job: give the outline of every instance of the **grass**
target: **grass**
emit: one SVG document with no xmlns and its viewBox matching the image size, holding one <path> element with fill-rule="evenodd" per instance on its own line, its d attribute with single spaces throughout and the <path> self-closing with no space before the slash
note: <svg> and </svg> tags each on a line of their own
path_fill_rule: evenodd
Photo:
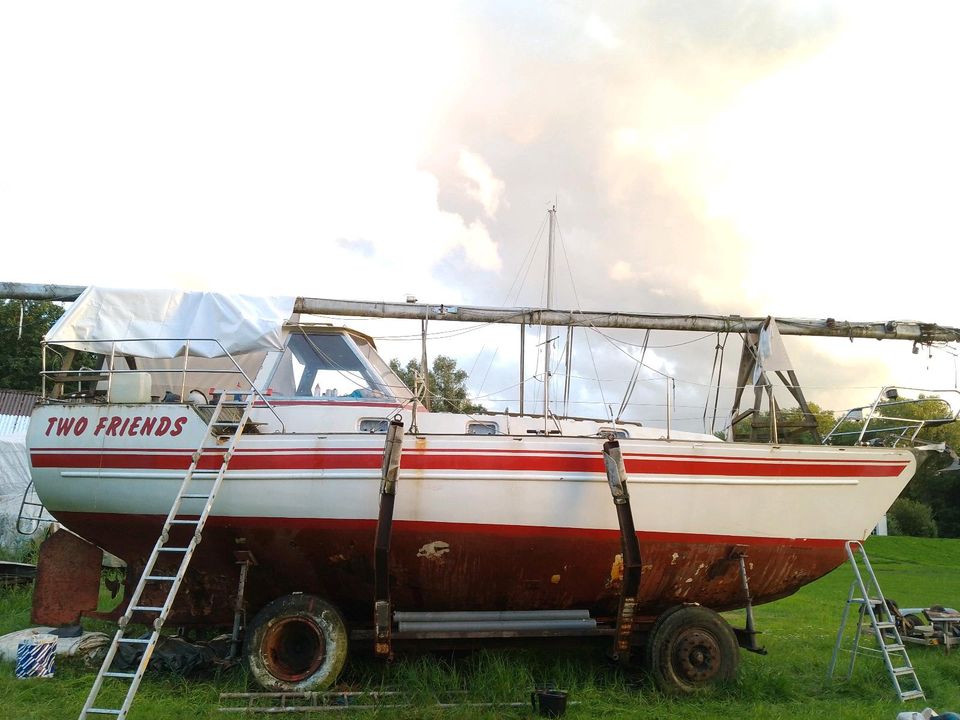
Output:
<svg viewBox="0 0 960 720">
<path fill-rule="evenodd" d="M 852 679 L 828 682 L 825 676 L 851 575 L 845 566 L 789 598 L 754 610 L 769 654 L 766 658 L 743 652 L 739 678 L 735 684 L 684 698 L 668 697 L 657 691 L 646 677 L 609 666 L 601 648 L 585 647 L 478 651 L 458 658 L 424 652 L 402 656 L 392 664 L 361 658 L 350 663 L 342 679 L 343 689 L 403 688 L 415 701 L 413 708 L 350 713 L 350 717 L 453 718 L 530 717 L 529 708 L 436 708 L 436 701 L 452 691 L 469 691 L 459 697 L 470 702 L 524 701 L 535 684 L 551 681 L 570 691 L 570 718 L 669 718 L 673 720 L 738 717 L 767 719 L 894 718 L 902 709 L 920 709 L 928 704 L 941 712 L 960 709 L 960 650 L 948 656 L 940 648 L 910 647 L 910 655 L 929 700 L 902 704 L 897 700 L 879 659 L 860 656 Z M 873 538 L 867 547 L 885 593 L 905 606 L 960 605 L 960 540 L 935 540 L 911 538 Z M 0 664 L 0 716 L 14 718 L 76 718 L 96 673 L 77 662 L 58 662 L 55 679 L 15 680 L 12 664 Z M 135 719 L 239 717 L 219 712 L 218 693 L 247 691 L 247 681 L 243 670 L 236 668 L 202 679 L 149 676 L 142 686 L 130 715 Z M 0 635 L 29 625 L 30 589 L 0 591 Z M 729 613 L 730 621 L 742 625 L 742 613 Z"/>
</svg>

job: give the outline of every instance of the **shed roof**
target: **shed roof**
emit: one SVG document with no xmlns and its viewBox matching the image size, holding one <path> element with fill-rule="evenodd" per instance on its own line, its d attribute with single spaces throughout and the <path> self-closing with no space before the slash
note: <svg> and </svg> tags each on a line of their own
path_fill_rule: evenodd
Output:
<svg viewBox="0 0 960 720">
<path fill-rule="evenodd" d="M 18 390 L 0 389 L 0 415 L 24 416 L 29 417 L 39 397 L 39 393 Z"/>
</svg>

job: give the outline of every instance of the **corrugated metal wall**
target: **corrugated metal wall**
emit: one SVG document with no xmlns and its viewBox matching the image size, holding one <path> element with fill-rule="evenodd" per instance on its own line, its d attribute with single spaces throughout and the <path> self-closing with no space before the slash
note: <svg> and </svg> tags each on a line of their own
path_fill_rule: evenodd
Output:
<svg viewBox="0 0 960 720">
<path fill-rule="evenodd" d="M 29 417 L 39 397 L 37 393 L 14 390 L 0 390 L 0 435 L 4 435 L 25 432 L 29 423 Z"/>
<path fill-rule="evenodd" d="M 29 416 L 9 415 L 0 415 L 0 436 L 5 435 L 21 433 L 26 431 L 30 420 Z"/>
</svg>

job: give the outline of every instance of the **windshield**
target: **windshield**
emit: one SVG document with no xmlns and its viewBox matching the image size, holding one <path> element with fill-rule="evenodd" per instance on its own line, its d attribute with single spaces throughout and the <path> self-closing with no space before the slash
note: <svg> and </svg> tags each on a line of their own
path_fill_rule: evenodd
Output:
<svg viewBox="0 0 960 720">
<path fill-rule="evenodd" d="M 368 343 L 364 342 L 364 352 L 359 352 L 354 338 L 345 333 L 314 332 L 298 329 L 290 334 L 284 353 L 269 385 L 274 395 L 282 397 L 309 397 L 332 400 L 392 399 L 409 397 L 409 391 L 393 387 L 396 382 L 388 368 L 386 378 L 378 366 L 387 367 Z"/>
</svg>

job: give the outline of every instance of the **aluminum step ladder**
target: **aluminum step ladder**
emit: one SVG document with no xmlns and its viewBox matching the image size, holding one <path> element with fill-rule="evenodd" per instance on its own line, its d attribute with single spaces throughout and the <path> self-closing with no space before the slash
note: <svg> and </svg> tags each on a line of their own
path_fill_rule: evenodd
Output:
<svg viewBox="0 0 960 720">
<path fill-rule="evenodd" d="M 203 440 L 195 452 L 159 536 L 123 616 L 79 717 L 83 720 L 93 715 L 105 715 L 126 718 L 192 557 L 195 551 L 239 439 L 246 425 L 257 394 L 253 389 L 223 392 L 212 411 Z M 129 682 L 124 701 L 119 708 L 98 707 L 94 705 L 107 677 Z M 121 644 L 142 645 L 144 650 L 135 672 L 115 672 L 110 669 Z M 149 639 L 126 637 L 125 630 L 135 615 L 153 617 L 144 624 L 152 624 L 153 630 Z M 141 605 L 140 601 L 148 585 L 166 587 L 166 596 L 162 606 Z M 161 555 L 168 557 L 180 556 L 178 568 L 173 574 L 155 574 L 155 568 Z M 167 546 L 175 526 L 182 526 L 194 532 L 185 546 Z M 211 452 L 223 454 L 217 470 L 200 469 L 201 459 Z M 198 490 L 194 484 L 208 485 L 208 489 Z"/>
<path fill-rule="evenodd" d="M 883 595 L 864 547 L 859 541 L 847 541 L 844 546 L 854 577 L 844 609 L 828 673 L 828 680 L 833 675 L 852 606 L 856 606 L 858 617 L 852 647 L 847 679 L 852 675 L 858 652 L 882 655 L 885 667 L 900 700 L 904 701 L 926 697 L 909 657 L 892 611 Z M 861 645 L 862 629 L 868 624 L 872 630 L 877 647 Z"/>
</svg>

